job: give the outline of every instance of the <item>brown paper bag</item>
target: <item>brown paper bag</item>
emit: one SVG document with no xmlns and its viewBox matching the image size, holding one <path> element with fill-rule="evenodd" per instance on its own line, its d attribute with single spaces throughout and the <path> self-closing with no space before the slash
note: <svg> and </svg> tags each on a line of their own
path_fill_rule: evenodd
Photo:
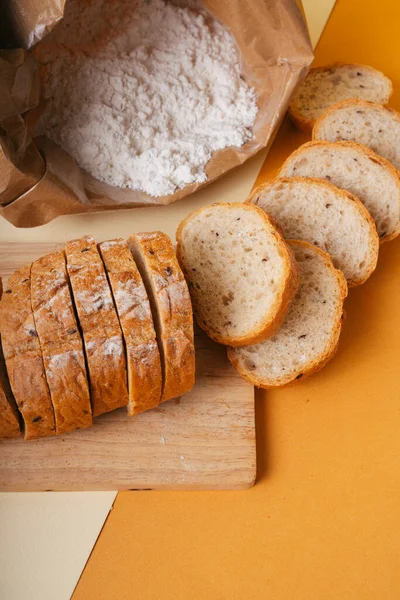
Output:
<svg viewBox="0 0 400 600">
<path fill-rule="evenodd" d="M 45 223 L 59 215 L 158 204 L 164 205 L 186 196 L 211 182 L 245 161 L 267 145 L 285 113 L 295 86 L 306 73 L 313 57 L 307 29 L 301 12 L 295 0 L 203 0 L 204 4 L 213 15 L 231 29 L 241 52 L 242 66 L 247 82 L 256 89 L 258 108 L 253 139 L 240 148 L 229 148 L 218 151 L 213 155 L 206 168 L 208 179 L 205 183 L 189 185 L 168 196 L 153 198 L 141 192 L 112 187 L 96 180 L 80 168 L 63 150 L 46 138 L 31 140 L 28 131 L 35 118 L 39 85 L 35 63 L 30 53 L 19 50 L 0 55 L 0 85 L 6 101 L 0 103 L 1 141 L 0 168 L 0 214 L 19 227 L 31 227 Z M 64 2 L 55 0 L 13 0 L 11 14 L 21 45 L 28 50 L 61 19 Z M 19 128 L 26 124 L 25 139 L 20 131 L 19 145 L 15 143 L 12 131 L 4 127 L 4 119 L 10 115 L 20 117 Z M 40 170 L 38 155 L 43 157 Z M 36 161 L 32 158 L 36 151 Z"/>
</svg>

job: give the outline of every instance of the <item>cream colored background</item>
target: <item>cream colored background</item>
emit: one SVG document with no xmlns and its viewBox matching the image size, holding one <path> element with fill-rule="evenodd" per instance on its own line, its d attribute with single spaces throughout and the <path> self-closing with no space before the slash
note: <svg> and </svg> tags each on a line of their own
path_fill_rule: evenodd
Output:
<svg viewBox="0 0 400 600">
<path fill-rule="evenodd" d="M 114 500 L 115 492 L 97 493 L 0 494 L 0 600 L 67 600 L 71 595 Z M 32 229 L 17 229 L 0 217 L 0 240 L 5 241 L 60 241 L 90 233 L 99 241 L 119 236 L 125 237 L 133 231 L 162 229 L 173 237 L 177 225 L 185 214 L 198 207 L 216 201 L 243 201 L 248 195 L 267 153 L 263 150 L 255 157 L 220 180 L 183 201 L 164 207 L 137 209 L 97 215 L 75 215 L 59 218 L 43 227 Z M 316 44 L 336 0 L 303 0 L 312 42 Z"/>
</svg>

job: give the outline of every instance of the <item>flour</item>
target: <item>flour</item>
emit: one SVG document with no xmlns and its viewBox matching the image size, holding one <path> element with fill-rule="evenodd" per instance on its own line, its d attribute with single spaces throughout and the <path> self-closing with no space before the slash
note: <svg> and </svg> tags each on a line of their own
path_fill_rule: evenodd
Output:
<svg viewBox="0 0 400 600">
<path fill-rule="evenodd" d="M 36 133 L 46 135 L 69 152 L 79 165 L 96 178 L 112 185 L 145 192 L 156 197 L 170 194 L 188 184 L 204 182 L 207 178 L 205 166 L 215 151 L 231 146 L 240 147 L 252 138 L 252 128 L 257 112 L 255 93 L 241 77 L 238 52 L 232 34 L 196 3 L 183 6 L 161 0 L 132 0 L 85 2 L 81 0 L 68 0 L 64 20 L 38 47 L 34 54 L 42 65 L 42 78 L 47 107 L 39 122 Z"/>
</svg>

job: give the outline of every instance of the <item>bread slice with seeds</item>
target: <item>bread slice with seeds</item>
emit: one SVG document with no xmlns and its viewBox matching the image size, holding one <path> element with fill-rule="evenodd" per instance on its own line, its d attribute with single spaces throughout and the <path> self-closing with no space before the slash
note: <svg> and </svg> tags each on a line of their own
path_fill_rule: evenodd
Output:
<svg viewBox="0 0 400 600">
<path fill-rule="evenodd" d="M 306 77 L 299 85 L 289 107 L 289 113 L 297 128 L 305 132 L 309 132 L 318 118 L 323 114 L 328 107 L 342 100 L 352 98 L 358 98 L 386 105 L 392 93 L 392 82 L 381 72 L 369 66 L 354 64 L 337 63 L 329 66 L 312 68 Z"/>
<path fill-rule="evenodd" d="M 287 177 L 298 176 L 324 179 L 340 188 L 347 190 L 359 198 L 374 219 L 378 234 L 382 243 L 394 238 L 400 233 L 400 180 L 397 170 L 385 159 L 377 155 L 367 147 L 351 142 L 344 141 L 340 142 L 314 141 L 303 145 L 290 155 L 278 173 L 277 177 Z"/>
<path fill-rule="evenodd" d="M 228 348 L 228 358 L 243 377 L 258 387 L 267 388 L 282 386 L 299 380 L 321 369 L 334 355 L 338 345 L 342 322 L 343 302 L 347 294 L 346 281 L 341 271 L 336 270 L 328 254 L 305 241 L 290 241 L 290 245 L 300 266 L 300 287 L 282 326 L 274 336 L 258 344 L 237 348 Z"/>
<path fill-rule="evenodd" d="M 332 142 L 345 140 L 359 143 L 369 147 L 379 155 L 385 158 L 399 170 L 400 166 L 400 113 L 382 105 L 357 99 L 343 101 L 330 107 L 317 121 L 313 129 L 313 140 L 327 140 Z"/>
<path fill-rule="evenodd" d="M 11 388 L 8 380 L 4 358 L 0 343 L 0 438 L 13 438 L 21 436 L 21 431 L 20 427 L 19 414 Z M 3 293 L 2 279 L 0 277 L 0 301 Z"/>
<path fill-rule="evenodd" d="M 104 263 L 118 315 L 125 342 L 127 356 L 128 386 L 129 395 L 128 414 L 133 415 L 155 407 L 159 404 L 161 398 L 162 384 L 161 365 L 160 358 L 149 300 L 140 274 L 125 240 L 120 239 L 99 243 L 99 250 Z"/>
<path fill-rule="evenodd" d="M 133 234 L 129 239 L 128 244 L 144 283 L 151 305 L 161 359 L 163 382 L 161 401 L 165 401 L 183 394 L 193 388 L 195 377 L 194 338 L 192 309 L 188 287 L 175 255 L 171 240 L 167 235 L 161 232 Z"/>
<path fill-rule="evenodd" d="M 354 195 L 323 180 L 301 177 L 294 177 L 270 180 L 254 190 L 247 201 L 261 208 L 275 219 L 283 229 L 285 238 L 304 240 L 317 246 L 331 255 L 334 265 L 344 273 L 349 286 L 355 286 L 364 282 L 373 272 L 377 263 L 379 248 L 379 241 L 374 222 L 366 208 Z"/>
<path fill-rule="evenodd" d="M 14 397 L 23 420 L 25 439 L 32 439 L 45 436 L 55 435 L 56 431 L 54 413 L 50 395 L 45 375 L 42 355 L 37 333 L 35 328 L 31 300 L 31 264 L 14 273 L 9 279 L 0 303 L 0 328 L 2 345 L 9 381 Z"/>
<path fill-rule="evenodd" d="M 253 343 L 272 335 L 280 326 L 298 286 L 298 268 L 291 252 L 269 216 L 257 207 L 249 204 L 216 203 L 191 213 L 179 226 L 177 232 L 177 255 L 189 284 L 194 310 L 199 324 L 213 340 L 222 344 L 236 346 Z"/>
<path fill-rule="evenodd" d="M 89 379 L 93 417 L 128 404 L 128 394 L 125 350 L 121 330 L 103 264 L 94 240 L 90 235 L 67 243 L 65 247 L 67 262 L 67 269 L 72 289 L 76 310 L 83 336 Z"/>
<path fill-rule="evenodd" d="M 82 343 L 73 307 L 64 253 L 59 251 L 44 256 L 33 263 L 31 271 L 31 296 L 35 327 L 37 331 L 43 358 L 47 383 L 49 388 L 55 416 L 56 433 L 61 434 L 72 431 L 77 428 L 84 428 L 92 425 L 92 415 L 88 382 Z"/>
</svg>

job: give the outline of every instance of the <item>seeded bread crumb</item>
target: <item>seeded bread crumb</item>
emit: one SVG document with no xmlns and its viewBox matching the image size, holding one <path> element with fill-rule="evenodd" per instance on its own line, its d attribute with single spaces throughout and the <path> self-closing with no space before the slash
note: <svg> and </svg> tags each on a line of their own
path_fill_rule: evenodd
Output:
<svg viewBox="0 0 400 600">
<path fill-rule="evenodd" d="M 337 63 L 329 66 L 315 68 L 310 70 L 307 76 L 299 85 L 289 107 L 289 113 L 297 128 L 305 132 L 310 132 L 315 122 L 324 112 L 330 106 L 342 100 L 352 98 L 359 98 L 386 105 L 392 93 L 392 83 L 383 73 L 369 66 Z"/>
<path fill-rule="evenodd" d="M 400 179 L 397 170 L 385 159 L 377 155 L 367 147 L 351 142 L 346 141 L 333 143 L 325 141 L 314 141 L 303 145 L 290 155 L 278 173 L 278 177 L 287 177 L 298 176 L 324 179 L 340 188 L 347 190 L 359 198 L 374 219 L 378 234 L 382 242 L 395 238 L 400 232 Z"/>
<path fill-rule="evenodd" d="M 352 141 L 369 147 L 377 154 L 385 158 L 399 170 L 400 166 L 400 114 L 392 109 L 378 104 L 361 100 L 354 99 L 343 101 L 332 106 L 318 119 L 313 129 L 313 140 L 342 141 Z"/>
<path fill-rule="evenodd" d="M 258 344 L 237 348 L 228 348 L 229 360 L 242 376 L 258 387 L 267 388 L 281 386 L 301 380 L 322 368 L 335 354 L 338 344 L 342 320 L 343 302 L 347 294 L 347 286 L 343 274 L 335 269 L 328 254 L 304 241 L 291 241 L 290 243 L 300 267 L 300 286 L 281 329 L 272 337 Z"/>
<path fill-rule="evenodd" d="M 210 337 L 221 344 L 236 346 L 253 343 L 273 334 L 280 326 L 298 286 L 298 268 L 290 250 L 272 221 L 261 209 L 249 204 L 216 203 L 192 213 L 181 223 L 177 231 L 177 255 L 188 282 L 197 321 Z"/>
<path fill-rule="evenodd" d="M 379 241 L 374 222 L 364 205 L 355 196 L 323 180 L 304 177 L 292 177 L 271 180 L 255 189 L 248 201 L 260 207 L 277 220 L 283 230 L 285 238 L 303 240 L 311 243 L 330 254 L 335 266 L 345 274 L 349 287 L 363 283 L 373 272 L 377 263 L 379 247 Z"/>
</svg>

